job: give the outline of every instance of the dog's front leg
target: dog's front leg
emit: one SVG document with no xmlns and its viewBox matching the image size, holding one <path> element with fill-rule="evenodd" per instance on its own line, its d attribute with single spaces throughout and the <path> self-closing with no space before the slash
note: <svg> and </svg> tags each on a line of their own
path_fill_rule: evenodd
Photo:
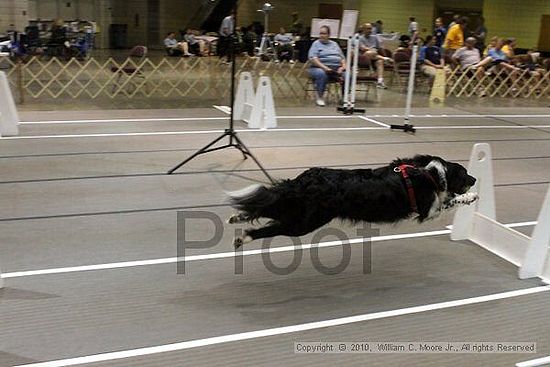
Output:
<svg viewBox="0 0 550 367">
<path fill-rule="evenodd" d="M 469 192 L 464 194 L 455 196 L 455 197 L 444 204 L 444 209 L 450 209 L 456 206 L 461 205 L 469 205 L 473 203 L 477 200 L 479 199 L 479 197 L 477 193 Z"/>
</svg>

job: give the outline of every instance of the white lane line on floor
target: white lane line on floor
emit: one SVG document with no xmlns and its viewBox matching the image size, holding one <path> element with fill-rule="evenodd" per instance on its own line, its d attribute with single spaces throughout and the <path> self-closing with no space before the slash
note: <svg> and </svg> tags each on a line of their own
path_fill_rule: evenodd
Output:
<svg viewBox="0 0 550 367">
<path fill-rule="evenodd" d="M 182 121 L 198 121 L 221 120 L 228 120 L 228 117 L 160 117 L 158 118 L 131 118 L 109 119 L 91 119 L 69 120 L 50 120 L 28 121 L 21 121 L 20 124 L 70 124 L 93 123 L 107 123 L 130 122 L 159 122 Z M 302 116 L 296 115 L 286 116 L 276 116 L 280 119 L 346 119 L 355 118 L 358 116 L 333 115 L 310 115 Z M 230 114 L 230 109 L 226 106 L 214 106 L 224 113 Z"/>
<path fill-rule="evenodd" d="M 447 129 L 519 129 L 546 128 L 550 128 L 550 125 L 495 125 L 491 126 L 483 125 L 473 125 L 469 126 L 461 125 L 437 126 L 415 126 L 416 129 L 426 130 Z"/>
<path fill-rule="evenodd" d="M 550 115 L 546 114 L 515 115 L 509 114 L 508 115 L 504 114 L 500 115 L 501 114 L 443 114 L 439 115 L 427 114 L 423 114 L 419 115 L 410 115 L 410 117 L 419 118 L 550 118 Z M 382 118 L 404 118 L 405 115 L 394 115 L 366 115 L 367 117 Z"/>
<path fill-rule="evenodd" d="M 390 128 L 390 125 L 384 123 L 368 117 L 359 115 L 357 117 L 361 118 L 362 119 L 373 123 L 384 127 L 386 128 Z"/>
<path fill-rule="evenodd" d="M 510 228 L 514 228 L 531 226 L 535 226 L 537 223 L 537 221 L 528 221 L 524 222 L 521 222 L 506 224 L 503 226 Z M 445 227 L 448 229 L 452 229 L 453 225 L 449 225 Z"/>
<path fill-rule="evenodd" d="M 219 134 L 225 130 L 189 130 L 186 131 L 147 132 L 125 133 L 108 133 L 86 134 L 49 135 L 9 136 L 11 137 L 0 137 L 0 140 L 14 140 L 37 139 L 48 139 L 71 138 L 84 138 L 107 137 L 120 137 L 143 136 L 176 135 L 214 134 L 213 133 Z M 381 127 L 350 127 L 346 128 L 284 128 L 270 129 L 269 132 L 287 132 L 310 131 L 339 131 L 372 130 L 381 130 Z M 241 130 L 234 130 L 241 133 L 246 133 L 267 132 L 266 130 L 258 129 L 239 129 Z"/>
<path fill-rule="evenodd" d="M 21 365 L 14 367 L 59 367 L 70 366 L 129 358 L 190 349 L 233 342 L 301 332 L 336 326 L 348 325 L 363 322 L 420 313 L 488 302 L 541 293 L 550 291 L 550 286 L 539 286 L 529 288 L 451 301 L 442 302 L 385 311 L 357 315 L 339 318 L 306 323 L 253 331 L 185 341 L 162 345 L 112 352 L 91 355 L 65 359 Z"/>
<path fill-rule="evenodd" d="M 550 356 L 546 356 L 546 357 L 539 358 L 531 360 L 516 363 L 515 367 L 536 367 L 540 366 L 549 365 L 550 363 Z"/>
<path fill-rule="evenodd" d="M 197 121 L 220 120 L 228 120 L 228 117 L 174 117 L 172 118 L 139 118 L 107 119 L 94 119 L 72 120 L 54 120 L 32 121 L 22 121 L 19 123 L 25 125 L 36 124 L 71 124 L 94 123 L 103 123 L 136 122 L 159 122 L 182 121 Z"/>
<path fill-rule="evenodd" d="M 346 244 L 356 244 L 365 242 L 365 238 L 355 238 L 348 241 L 339 241 L 341 240 L 323 242 L 316 244 L 306 244 L 299 246 L 290 245 L 265 249 L 247 250 L 236 252 L 235 251 L 200 255 L 192 255 L 178 258 L 178 257 L 161 258 L 148 260 L 141 260 L 99 264 L 45 269 L 2 273 L 1 278 L 10 278 L 34 276 L 89 271 L 126 268 L 134 267 L 175 263 L 179 261 L 190 262 L 194 261 L 211 260 L 244 256 L 260 255 L 264 253 L 277 253 L 294 251 L 298 249 L 305 250 L 309 250 L 313 247 L 323 248 L 339 246 Z M 450 229 L 441 230 L 378 236 L 371 237 L 369 242 L 379 242 L 393 240 L 398 240 L 436 236 L 450 234 Z M 506 224 L 506 226 L 511 227 L 527 226 L 536 225 L 536 222 L 527 222 Z"/>
<path fill-rule="evenodd" d="M 231 108 L 229 106 L 225 106 L 213 105 L 214 108 L 226 114 L 231 114 Z"/>
<path fill-rule="evenodd" d="M 189 131 L 176 131 L 154 132 L 117 133 L 78 134 L 56 135 L 38 135 L 20 136 L 0 137 L 0 140 L 14 140 L 37 139 L 81 138 L 110 137 L 150 136 L 169 135 L 217 134 L 225 130 L 191 130 Z M 272 132 L 296 132 L 319 131 L 350 131 L 373 130 L 387 130 L 386 127 L 328 127 L 324 128 L 279 128 L 266 130 L 258 129 L 241 129 L 236 131 L 241 133 Z M 519 126 L 515 125 L 513 126 L 429 126 L 421 127 L 415 126 L 417 130 L 446 129 L 516 129 L 550 128 L 550 125 L 523 125 Z"/>
</svg>

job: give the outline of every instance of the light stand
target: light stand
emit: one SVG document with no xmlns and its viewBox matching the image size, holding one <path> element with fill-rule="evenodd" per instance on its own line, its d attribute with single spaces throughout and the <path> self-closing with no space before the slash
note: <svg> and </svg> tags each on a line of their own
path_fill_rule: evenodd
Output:
<svg viewBox="0 0 550 367">
<path fill-rule="evenodd" d="M 263 56 L 261 55 L 267 54 L 267 50 L 270 45 L 270 41 L 268 36 L 269 30 L 268 32 L 269 26 L 269 13 L 275 8 L 269 3 L 267 2 L 263 4 L 262 9 L 259 9 L 256 11 L 264 13 L 264 34 L 263 32 L 258 52 L 258 56 Z"/>
<path fill-rule="evenodd" d="M 257 159 L 240 139 L 234 129 L 234 118 L 235 82 L 236 60 L 235 51 L 238 45 L 235 45 L 238 41 L 236 34 L 236 28 L 234 25 L 232 34 L 231 37 L 231 46 L 229 51 L 232 59 L 231 66 L 231 81 L 230 102 L 231 110 L 229 127 L 225 129 L 224 133 L 167 172 L 167 174 L 172 174 L 183 165 L 200 155 L 219 150 L 231 147 L 238 149 L 243 155 L 244 160 L 251 157 L 271 183 L 275 183 L 273 179 Z M 229 141 L 227 144 L 217 147 L 212 147 L 224 138 L 229 136 Z M 236 1 L 234 11 L 235 16 L 233 21 L 236 26 L 236 19 L 238 1 Z"/>
</svg>

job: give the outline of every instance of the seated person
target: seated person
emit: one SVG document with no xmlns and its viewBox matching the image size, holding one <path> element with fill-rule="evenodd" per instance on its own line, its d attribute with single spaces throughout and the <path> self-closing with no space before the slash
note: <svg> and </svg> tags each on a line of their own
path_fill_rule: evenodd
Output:
<svg viewBox="0 0 550 367">
<path fill-rule="evenodd" d="M 499 38 L 495 36 L 492 36 L 490 40 L 488 45 L 483 52 L 483 56 L 484 58 L 488 56 L 488 52 L 495 47 L 497 42 Z"/>
<path fill-rule="evenodd" d="M 194 54 L 201 56 L 206 56 L 205 49 L 205 43 L 203 40 L 199 40 L 195 38 L 195 34 L 193 30 L 191 28 L 187 28 L 183 37 L 184 42 L 188 43 L 189 50 L 193 51 Z"/>
<path fill-rule="evenodd" d="M 429 35 L 426 36 L 425 45 L 421 48 L 419 56 L 420 68 L 423 73 L 428 76 L 433 78 L 436 74 L 437 69 L 445 69 L 445 64 L 444 59 L 440 48 L 435 45 L 436 41 L 436 37 Z M 446 69 L 447 73 L 450 70 Z"/>
<path fill-rule="evenodd" d="M 324 95 L 328 81 L 335 80 L 341 83 L 343 81 L 346 66 L 344 56 L 342 51 L 337 43 L 329 39 L 330 35 L 330 28 L 327 26 L 320 26 L 319 39 L 313 42 L 309 50 L 308 56 L 311 63 L 309 70 L 308 70 L 313 80 L 317 95 L 316 102 L 317 106 L 325 106 Z"/>
<path fill-rule="evenodd" d="M 503 41 L 502 51 L 507 55 L 508 59 L 512 59 L 515 56 L 514 49 L 516 46 L 516 39 L 514 38 L 509 38 Z"/>
<path fill-rule="evenodd" d="M 249 25 L 248 27 L 241 27 L 241 32 L 240 36 L 242 41 L 241 48 L 241 52 L 245 53 L 249 56 L 254 56 L 254 53 L 256 41 L 256 33 L 253 32 L 253 25 Z"/>
<path fill-rule="evenodd" d="M 362 27 L 362 34 L 359 38 L 359 49 L 360 55 L 364 57 L 367 62 L 374 62 L 376 66 L 377 74 L 377 88 L 386 89 L 387 87 L 384 82 L 383 74 L 384 72 L 384 62 L 392 59 L 379 55 L 378 50 L 380 47 L 379 41 L 377 36 L 372 33 L 372 25 L 369 23 L 365 23 Z"/>
<path fill-rule="evenodd" d="M 509 58 L 506 54 L 502 49 L 505 43 L 505 41 L 501 39 L 498 39 L 494 48 L 490 49 L 486 58 L 479 62 L 478 67 L 493 66 L 497 66 L 504 69 L 508 72 L 512 72 L 511 76 L 512 80 L 516 80 L 516 75 L 519 69 L 510 63 Z"/>
<path fill-rule="evenodd" d="M 473 37 L 468 37 L 465 42 L 465 46 L 458 49 L 452 54 L 452 59 L 459 64 L 462 70 L 466 70 L 470 68 L 477 68 L 480 61 L 480 54 L 479 50 L 475 47 L 477 40 Z"/>
<path fill-rule="evenodd" d="M 282 61 L 286 60 L 293 64 L 293 55 L 294 51 L 293 46 L 293 38 L 291 35 L 287 34 L 284 27 L 281 27 L 279 34 L 275 35 L 274 40 L 276 44 L 277 61 Z"/>
<path fill-rule="evenodd" d="M 66 33 L 66 29 L 63 20 L 59 18 L 55 20 L 55 21 L 51 28 L 51 36 L 49 41 L 47 45 L 50 56 L 63 56 L 67 54 L 69 46 L 67 39 Z"/>
<path fill-rule="evenodd" d="M 178 42 L 175 37 L 176 37 L 176 32 L 169 32 L 164 40 L 164 45 L 169 56 L 193 56 L 188 51 L 188 46 L 187 42 Z"/>
<path fill-rule="evenodd" d="M 516 55 L 512 60 L 512 64 L 518 68 L 527 72 L 530 76 L 534 77 L 536 82 L 540 81 L 540 79 L 545 75 L 546 71 L 540 63 L 540 52 L 536 52 L 535 50 L 531 49 L 524 55 Z"/>
</svg>

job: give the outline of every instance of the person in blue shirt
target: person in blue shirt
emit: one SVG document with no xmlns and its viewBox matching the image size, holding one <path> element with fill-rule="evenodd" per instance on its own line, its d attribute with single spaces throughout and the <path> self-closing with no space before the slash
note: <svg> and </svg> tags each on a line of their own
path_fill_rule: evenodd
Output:
<svg viewBox="0 0 550 367">
<path fill-rule="evenodd" d="M 437 69 L 444 69 L 444 59 L 441 52 L 441 49 L 435 45 L 435 38 L 431 35 L 426 36 L 425 45 L 421 48 L 418 60 L 420 64 L 420 68 L 424 74 L 431 77 L 435 77 Z"/>
<path fill-rule="evenodd" d="M 344 56 L 342 51 L 338 44 L 330 39 L 330 28 L 327 26 L 320 26 L 319 39 L 314 42 L 310 47 L 308 55 L 311 64 L 309 71 L 314 83 L 317 95 L 316 102 L 317 106 L 325 106 L 324 95 L 328 81 L 331 80 L 343 81 L 346 65 Z"/>
<path fill-rule="evenodd" d="M 279 34 L 275 35 L 274 40 L 276 44 L 276 48 L 277 60 L 275 61 L 281 61 L 286 60 L 293 64 L 293 53 L 294 55 L 293 42 L 294 40 L 292 34 L 286 33 L 285 27 L 281 27 Z"/>
<path fill-rule="evenodd" d="M 445 27 L 443 25 L 442 19 L 440 18 L 436 18 L 435 21 L 435 27 L 433 35 L 435 38 L 435 46 L 440 47 L 442 47 L 447 31 Z"/>
</svg>

